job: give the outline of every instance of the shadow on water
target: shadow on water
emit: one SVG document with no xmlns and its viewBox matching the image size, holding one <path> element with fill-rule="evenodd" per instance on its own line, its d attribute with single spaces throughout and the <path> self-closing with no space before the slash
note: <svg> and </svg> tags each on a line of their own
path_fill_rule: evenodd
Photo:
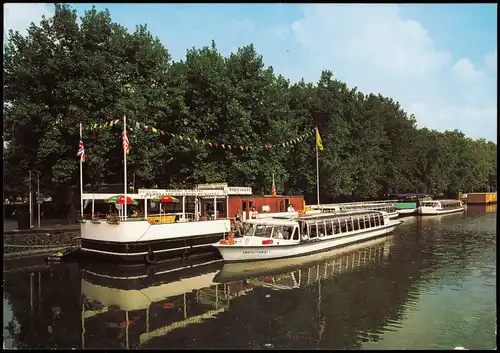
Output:
<svg viewBox="0 0 500 353">
<path fill-rule="evenodd" d="M 465 213 L 421 218 L 408 216 L 393 235 L 321 254 L 292 259 L 240 264 L 225 264 L 210 258 L 158 265 L 147 269 L 121 269 L 94 263 L 86 264 L 64 264 L 25 271 L 12 271 L 5 273 L 4 311 L 10 311 L 10 320 L 4 315 L 4 334 L 7 338 L 7 344 L 19 348 L 156 348 L 161 349 L 188 348 L 401 349 L 449 349 L 459 346 L 491 349 L 495 347 L 496 293 L 496 214 L 469 208 Z"/>
</svg>

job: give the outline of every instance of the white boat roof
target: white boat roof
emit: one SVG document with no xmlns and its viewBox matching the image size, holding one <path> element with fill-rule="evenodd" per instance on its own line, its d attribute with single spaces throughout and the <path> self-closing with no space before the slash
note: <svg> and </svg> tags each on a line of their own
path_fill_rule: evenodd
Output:
<svg viewBox="0 0 500 353">
<path fill-rule="evenodd" d="M 327 209 L 345 207 L 359 207 L 374 206 L 378 206 L 393 205 L 393 201 L 385 201 L 375 202 L 370 202 L 348 203 L 329 204 L 315 205 L 311 205 L 311 209 L 315 210 L 322 209 Z"/>
<path fill-rule="evenodd" d="M 245 221 L 245 223 L 252 224 L 268 225 L 287 226 L 296 226 L 297 222 L 293 219 L 270 218 L 259 218 L 257 219 L 252 219 Z"/>
<path fill-rule="evenodd" d="M 309 221 L 313 221 L 326 218 L 336 218 L 352 216 L 366 214 L 372 214 L 376 213 L 383 214 L 383 211 L 373 210 L 354 210 L 350 211 L 328 212 L 326 212 L 308 215 L 307 214 L 299 217 L 295 220 Z"/>
</svg>

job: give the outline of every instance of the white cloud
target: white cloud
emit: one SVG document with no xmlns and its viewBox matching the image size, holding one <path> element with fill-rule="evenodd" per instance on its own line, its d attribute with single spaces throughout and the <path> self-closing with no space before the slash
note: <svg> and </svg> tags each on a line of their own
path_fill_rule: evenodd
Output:
<svg viewBox="0 0 500 353">
<path fill-rule="evenodd" d="M 311 77 L 304 77 L 308 80 L 317 81 L 319 73 L 322 69 L 329 69 L 341 80 L 346 81 L 350 87 L 357 86 L 361 91 L 379 93 L 391 97 L 400 102 L 404 109 L 416 116 L 419 125 L 440 130 L 448 130 L 459 129 L 472 138 L 482 137 L 496 141 L 496 122 L 497 112 L 496 87 L 497 83 L 496 76 L 497 58 L 496 43 L 492 43 L 494 51 L 485 55 L 483 63 L 475 64 L 468 58 L 453 58 L 449 52 L 436 47 L 431 36 L 421 24 L 415 20 L 402 18 L 398 5 L 332 5 L 305 5 L 303 17 L 291 25 L 296 40 L 308 54 L 308 64 Z"/>
<path fill-rule="evenodd" d="M 38 24 L 41 20 L 42 16 L 51 17 L 54 11 L 52 4 L 44 3 L 6 3 L 4 6 L 4 39 L 8 34 L 8 30 L 19 31 L 22 35 L 26 35 L 31 22 Z"/>
<path fill-rule="evenodd" d="M 496 74 L 497 72 L 497 51 L 493 51 L 495 52 L 488 53 L 485 58 L 485 61 L 488 69 L 494 73 Z"/>
</svg>

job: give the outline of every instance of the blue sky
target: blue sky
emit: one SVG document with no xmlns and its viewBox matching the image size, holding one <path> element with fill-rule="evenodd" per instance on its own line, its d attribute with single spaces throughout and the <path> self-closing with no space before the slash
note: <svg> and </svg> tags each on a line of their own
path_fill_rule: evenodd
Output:
<svg viewBox="0 0 500 353">
<path fill-rule="evenodd" d="M 497 118 L 497 4 L 362 5 L 296 4 L 95 4 L 98 9 L 109 8 L 113 20 L 133 30 L 137 24 L 147 24 L 152 34 L 158 37 L 169 50 L 174 60 L 182 59 L 188 48 L 209 45 L 213 38 L 220 51 L 226 55 L 244 45 L 253 43 L 268 65 L 294 82 L 304 77 L 307 81 L 317 81 L 322 69 L 330 69 L 337 78 L 366 93 L 373 92 L 389 96 L 400 102 L 404 109 L 416 116 L 419 125 L 443 131 L 458 129 L 473 138 L 485 138 L 496 142 Z M 4 27 L 22 30 L 32 21 L 37 22 L 42 14 L 50 15 L 54 6 L 46 4 L 8 4 L 4 13 Z M 93 4 L 73 4 L 81 16 Z"/>
</svg>

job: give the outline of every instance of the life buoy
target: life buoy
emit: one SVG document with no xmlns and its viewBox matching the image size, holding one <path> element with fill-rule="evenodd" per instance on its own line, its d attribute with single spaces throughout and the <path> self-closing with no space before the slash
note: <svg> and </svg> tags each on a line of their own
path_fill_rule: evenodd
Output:
<svg viewBox="0 0 500 353">
<path fill-rule="evenodd" d="M 157 258 L 155 253 L 151 250 L 149 250 L 148 254 L 145 255 L 145 260 L 147 264 L 153 264 L 157 262 Z"/>
</svg>

